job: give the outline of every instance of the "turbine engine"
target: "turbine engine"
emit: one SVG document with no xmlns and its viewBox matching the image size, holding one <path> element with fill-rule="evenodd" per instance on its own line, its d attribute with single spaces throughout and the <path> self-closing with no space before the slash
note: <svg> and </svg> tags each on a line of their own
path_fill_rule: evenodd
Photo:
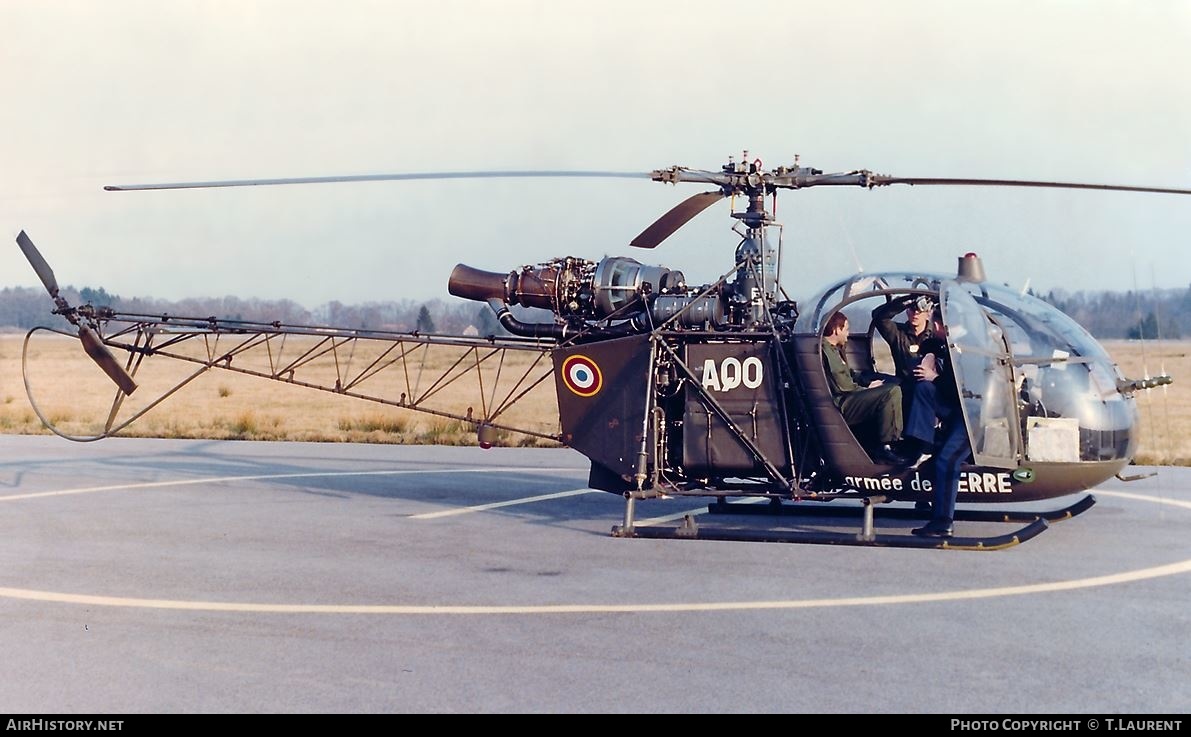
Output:
<svg viewBox="0 0 1191 737">
<path fill-rule="evenodd" d="M 616 334 L 643 332 L 663 323 L 674 329 L 728 330 L 763 323 L 763 307 L 757 310 L 758 280 L 749 265 L 742 266 L 733 282 L 689 288 L 682 272 L 659 266 L 648 266 L 628 257 L 606 257 L 599 262 L 567 256 L 504 274 L 483 271 L 458 263 L 448 281 L 448 292 L 455 297 L 488 302 L 511 333 L 540 337 L 552 333 L 557 337 L 568 331 L 551 331 L 545 326 L 517 322 L 507 310 L 511 304 L 550 310 L 560 322 L 575 328 L 600 321 L 616 325 Z"/>
<path fill-rule="evenodd" d="M 507 304 L 548 309 L 559 317 L 597 320 L 611 317 L 628 318 L 644 310 L 650 296 L 685 293 L 686 288 L 683 273 L 658 266 L 645 266 L 632 259 L 623 257 L 607 257 L 598 262 L 572 257 L 565 257 L 505 274 L 486 272 L 461 264 L 455 266 L 448 283 L 449 294 L 477 301 L 499 300 Z"/>
</svg>

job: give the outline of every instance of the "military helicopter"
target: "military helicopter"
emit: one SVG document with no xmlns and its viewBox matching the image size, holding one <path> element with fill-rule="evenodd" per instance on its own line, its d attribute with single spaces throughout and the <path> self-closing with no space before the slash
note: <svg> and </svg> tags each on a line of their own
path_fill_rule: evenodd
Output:
<svg viewBox="0 0 1191 737">
<path fill-rule="evenodd" d="M 1014 510 L 1004 505 L 1054 499 L 1083 492 L 1122 472 L 1137 448 L 1135 393 L 1172 381 L 1169 376 L 1126 379 L 1094 338 L 1060 310 L 1028 294 L 989 282 L 977 253 L 959 254 L 955 272 L 856 273 L 797 303 L 781 288 L 781 228 L 765 201 L 783 191 L 836 185 L 869 189 L 894 185 L 1033 187 L 1190 194 L 1191 189 L 1019 180 L 896 177 L 860 170 L 832 174 L 798 164 L 767 169 L 746 154 L 712 171 L 673 166 L 645 173 L 590 171 L 482 171 L 112 185 L 109 192 L 361 181 L 520 177 L 608 177 L 711 186 L 670 209 L 631 241 L 633 248 L 652 249 L 712 204 L 731 198 L 737 245 L 729 268 L 710 284 L 690 285 L 681 271 L 618 256 L 595 261 L 570 255 L 496 274 L 459 263 L 446 281 L 451 295 L 488 304 L 508 335 L 443 335 L 122 312 L 64 301 L 50 266 L 23 231 L 17 241 L 71 329 L 34 328 L 77 335 L 86 351 L 118 387 L 101 433 L 81 437 L 62 431 L 30 400 L 46 427 L 71 440 L 93 440 L 116 434 L 198 376 L 216 368 L 460 420 L 475 428 L 481 448 L 499 444 L 508 431 L 536 435 L 575 449 L 590 460 L 589 486 L 625 497 L 624 520 L 611 531 L 618 537 L 663 537 L 992 550 L 1017 544 L 1095 504 L 1090 493 L 1057 510 Z M 883 503 L 929 501 L 934 476 L 925 469 L 893 466 L 876 455 L 865 428 L 848 425 L 833 399 L 824 366 L 822 342 L 827 321 L 841 310 L 851 319 L 846 349 L 851 367 L 879 374 L 882 345 L 871 316 L 876 307 L 926 296 L 941 307 L 973 459 L 962 472 L 957 518 L 1023 523 L 1008 534 L 935 540 L 875 532 L 874 513 L 924 517 L 923 511 Z M 860 516 L 860 531 L 714 529 L 687 517 L 677 529 L 636 525 L 637 501 L 678 496 L 714 497 L 709 512 Z M 558 432 L 541 432 L 507 422 L 513 407 L 535 386 L 554 383 L 559 417 Z M 194 368 L 159 396 L 133 404 L 137 373 L 149 358 L 173 358 Z M 479 392 L 466 409 L 435 404 L 444 387 L 474 381 Z M 453 356 L 432 380 L 421 383 L 432 350 Z M 284 353 L 286 338 L 309 338 L 297 355 Z M 529 357 L 527 369 L 505 371 L 513 354 Z M 333 372 L 311 377 L 318 360 L 332 362 Z M 512 308 L 536 308 L 540 321 L 518 316 Z M 962 508 L 996 503 L 998 512 Z"/>
</svg>

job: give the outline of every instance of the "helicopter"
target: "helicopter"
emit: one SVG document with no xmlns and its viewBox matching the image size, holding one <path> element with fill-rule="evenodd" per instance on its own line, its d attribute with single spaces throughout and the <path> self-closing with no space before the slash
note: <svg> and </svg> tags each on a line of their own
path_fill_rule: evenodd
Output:
<svg viewBox="0 0 1191 737">
<path fill-rule="evenodd" d="M 634 248 L 651 250 L 714 203 L 730 200 L 737 244 L 729 267 L 710 284 L 689 285 L 682 271 L 617 255 L 591 260 L 571 255 L 496 273 L 458 263 L 446 281 L 450 295 L 487 304 L 507 335 L 446 335 L 125 312 L 65 302 L 49 264 L 23 230 L 16 240 L 71 329 L 33 328 L 55 332 L 73 334 L 117 388 L 101 433 L 81 437 L 62 430 L 29 398 L 43 424 L 65 438 L 87 442 L 116 434 L 205 371 L 230 371 L 458 420 L 474 428 L 481 449 L 498 445 L 509 432 L 538 436 L 576 450 L 590 461 L 589 486 L 625 497 L 624 521 L 611 529 L 615 537 L 683 538 L 991 550 L 1018 544 L 1095 504 L 1090 493 L 1062 508 L 1036 511 L 1005 506 L 1068 497 L 1120 475 L 1138 449 L 1135 394 L 1171 382 L 1169 375 L 1126 379 L 1097 340 L 1068 316 L 1042 299 L 989 281 L 977 253 L 960 254 L 954 273 L 906 271 L 850 275 L 797 302 L 781 287 L 782 226 L 773 216 L 778 191 L 816 187 L 1003 186 L 1191 194 L 1189 189 L 1024 180 L 898 177 L 863 170 L 829 173 L 799 163 L 768 169 L 746 153 L 711 171 L 675 166 L 644 172 L 568 171 L 481 171 L 111 185 L 105 191 L 129 191 L 391 180 L 521 177 L 647 178 L 660 183 L 710 186 L 668 210 L 629 243 Z M 886 363 L 873 314 L 923 297 L 940 306 L 972 454 L 961 474 L 957 503 L 998 509 L 959 509 L 957 519 L 1023 523 L 1008 534 L 931 539 L 875 532 L 875 513 L 924 517 L 921 507 L 932 495 L 933 475 L 924 467 L 902 467 L 875 454 L 871 431 L 845 421 L 829 386 L 823 351 L 824 326 L 840 311 L 850 319 L 845 348 L 851 368 L 881 376 Z M 687 516 L 678 528 L 636 525 L 637 501 L 688 496 L 715 499 L 709 513 L 861 517 L 860 531 L 714 529 Z M 558 432 L 543 432 L 510 423 L 511 410 L 533 387 L 552 383 L 557 400 Z M 138 371 L 151 358 L 172 358 L 194 369 L 155 398 L 132 405 Z M 473 381 L 479 392 L 466 409 L 435 404 L 444 387 Z M 453 358 L 423 387 L 429 352 L 447 350 Z M 285 340 L 298 335 L 310 340 L 296 355 L 285 355 Z M 332 362 L 333 372 L 311 376 L 317 360 Z M 892 502 L 915 502 L 915 508 L 884 506 Z M 515 372 L 511 355 L 526 357 Z"/>
</svg>

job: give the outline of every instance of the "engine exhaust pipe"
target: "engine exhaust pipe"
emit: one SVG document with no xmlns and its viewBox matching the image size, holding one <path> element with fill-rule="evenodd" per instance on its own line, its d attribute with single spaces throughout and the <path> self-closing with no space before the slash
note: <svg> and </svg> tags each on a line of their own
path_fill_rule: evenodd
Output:
<svg viewBox="0 0 1191 737">
<path fill-rule="evenodd" d="M 517 276 L 513 273 L 501 274 L 483 271 L 458 263 L 454 268 L 448 280 L 448 290 L 451 295 L 470 300 L 484 302 L 493 299 L 508 301 L 510 297 L 509 283 Z"/>
<path fill-rule="evenodd" d="M 448 281 L 448 290 L 451 295 L 471 300 L 485 302 L 492 299 L 497 299 L 509 304 L 548 309 L 560 315 L 564 309 L 558 300 L 559 282 L 570 275 L 565 268 L 557 265 L 545 265 L 534 268 L 528 267 L 521 271 L 502 274 L 482 271 L 459 263 L 453 270 Z"/>
</svg>

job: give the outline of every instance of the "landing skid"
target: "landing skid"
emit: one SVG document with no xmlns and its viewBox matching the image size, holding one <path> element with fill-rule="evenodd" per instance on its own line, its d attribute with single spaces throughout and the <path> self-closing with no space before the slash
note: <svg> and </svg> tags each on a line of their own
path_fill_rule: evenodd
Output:
<svg viewBox="0 0 1191 737">
<path fill-rule="evenodd" d="M 708 505 L 708 513 L 715 514 L 844 517 L 860 515 L 873 506 L 866 501 L 864 507 L 836 505 L 826 502 L 805 501 L 788 504 L 775 503 L 766 505 L 735 503 L 721 500 Z M 956 521 L 1009 522 L 1029 522 L 1038 519 L 1054 522 L 1071 518 L 1091 508 L 1096 502 L 1093 495 L 1087 494 L 1070 505 L 1056 510 L 1028 511 L 1022 510 L 956 509 Z M 879 514 L 880 518 L 903 519 L 930 519 L 930 512 L 908 507 L 880 507 Z M 874 501 L 881 499 L 875 496 Z"/>
<path fill-rule="evenodd" d="M 660 539 L 690 539 L 751 542 L 768 542 L 984 551 L 1005 549 L 1029 540 L 1049 528 L 1049 522 L 1067 519 L 1085 511 L 1095 503 L 1094 496 L 1086 495 L 1063 509 L 1040 511 L 957 510 L 956 521 L 1026 523 L 1022 527 L 1007 533 L 990 536 L 956 536 L 948 539 L 918 537 L 910 534 L 878 534 L 875 530 L 875 506 L 885 501 L 882 497 L 866 498 L 862 506 L 828 506 L 822 503 L 798 502 L 788 505 L 777 503 L 754 505 L 721 501 L 710 504 L 708 509 L 711 514 L 774 515 L 786 517 L 806 517 L 863 518 L 859 532 L 816 530 L 753 529 L 720 525 L 700 525 L 692 515 L 686 515 L 679 527 L 634 526 L 633 521 L 633 500 L 629 498 L 624 524 L 612 527 L 612 536 Z M 928 519 L 929 512 L 910 508 L 881 508 L 881 519 Z"/>
</svg>

